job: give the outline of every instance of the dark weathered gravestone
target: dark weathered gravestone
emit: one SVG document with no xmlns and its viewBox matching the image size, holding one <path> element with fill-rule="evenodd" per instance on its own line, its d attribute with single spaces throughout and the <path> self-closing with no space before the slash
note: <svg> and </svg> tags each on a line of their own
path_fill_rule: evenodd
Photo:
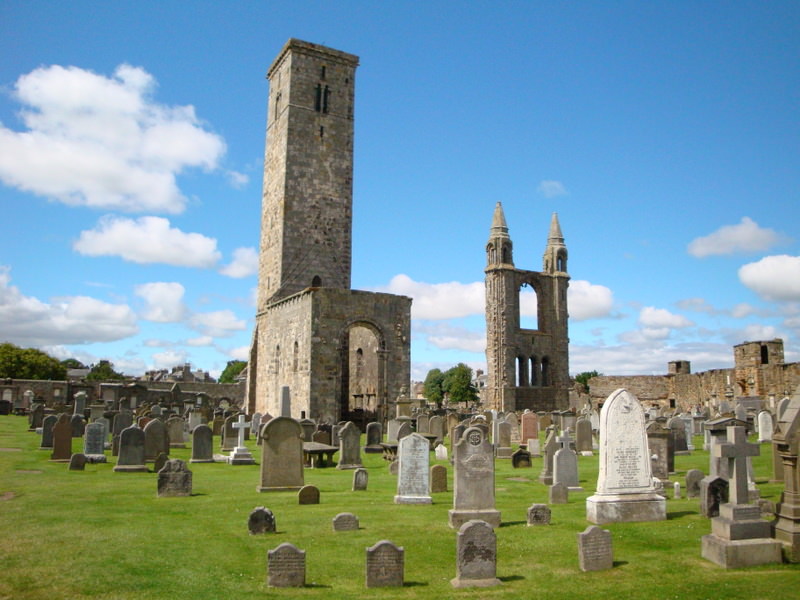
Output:
<svg viewBox="0 0 800 600">
<path fill-rule="evenodd" d="M 366 566 L 365 583 L 367 588 L 380 587 L 402 587 L 404 582 L 404 549 L 387 540 L 383 540 L 366 549 Z"/>
<path fill-rule="evenodd" d="M 429 472 L 430 444 L 428 440 L 420 434 L 414 433 L 401 439 L 398 444 L 398 456 L 399 466 L 397 488 L 397 493 L 394 498 L 395 504 L 428 504 L 432 502 L 429 492 Z"/>
<path fill-rule="evenodd" d="M 85 454 L 81 453 L 73 453 L 70 459 L 69 466 L 69 470 L 77 470 L 81 471 L 85 470 L 85 466 L 87 462 L 87 458 Z"/>
<path fill-rule="evenodd" d="M 44 405 L 36 403 L 32 408 L 29 417 L 29 430 L 34 431 L 40 427 L 43 427 L 44 413 Z"/>
<path fill-rule="evenodd" d="M 437 464 L 430 467 L 430 493 L 436 493 L 447 492 L 448 488 L 447 483 L 447 466 Z"/>
<path fill-rule="evenodd" d="M 113 470 L 117 472 L 147 472 L 147 468 L 145 464 L 145 433 L 139 428 L 133 425 L 123 430 L 120 434 L 119 452 L 117 463 Z"/>
<path fill-rule="evenodd" d="M 288 417 L 277 417 L 272 419 L 263 426 L 261 431 L 262 443 L 261 480 L 257 490 L 261 492 L 299 489 L 304 485 L 302 429 L 297 421 Z"/>
<path fill-rule="evenodd" d="M 700 483 L 704 477 L 704 473 L 698 469 L 691 469 L 687 471 L 685 478 L 686 496 L 688 498 L 695 498 L 700 497 Z"/>
<path fill-rule="evenodd" d="M 69 461 L 72 454 L 72 430 L 70 418 L 67 414 L 61 414 L 53 428 L 53 450 L 51 454 L 51 460 L 56 461 Z"/>
<path fill-rule="evenodd" d="M 609 569 L 613 567 L 613 556 L 611 532 L 600 528 L 594 525 L 590 525 L 584 532 L 577 534 L 578 544 L 579 566 L 582 571 L 593 571 Z"/>
<path fill-rule="evenodd" d="M 164 467 L 169 459 L 169 457 L 165 452 L 160 452 L 154 461 L 153 471 L 157 473 Z"/>
<path fill-rule="evenodd" d="M 248 527 L 249 533 L 253 535 L 265 533 L 276 533 L 276 523 L 274 515 L 272 511 L 262 506 L 258 506 L 250 514 L 248 520 Z"/>
<path fill-rule="evenodd" d="M 158 472 L 158 488 L 157 495 L 160 497 L 178 497 L 191 496 L 192 488 L 192 473 L 188 468 L 185 462 L 179 459 L 169 459 L 166 463 Z"/>
<path fill-rule="evenodd" d="M 178 416 L 172 416 L 166 421 L 166 426 L 169 438 L 169 443 L 171 448 L 185 448 L 184 435 L 186 424 L 184 419 Z"/>
<path fill-rule="evenodd" d="M 544 446 L 542 450 L 544 458 L 543 462 L 543 466 L 539 476 L 539 481 L 546 485 L 552 485 L 553 481 L 553 466 L 554 456 L 559 447 L 557 440 L 556 442 L 557 433 L 555 428 L 548 428 Z"/>
<path fill-rule="evenodd" d="M 551 520 L 551 509 L 545 504 L 532 504 L 527 511 L 527 526 L 542 525 L 549 525 Z"/>
<path fill-rule="evenodd" d="M 298 491 L 298 504 L 302 505 L 319 504 L 320 500 L 320 491 L 315 485 L 305 485 Z"/>
<path fill-rule="evenodd" d="M 106 458 L 104 453 L 105 449 L 106 430 L 103 424 L 98 422 L 93 422 L 86 426 L 84 437 L 84 454 L 91 457 L 92 462 L 105 462 Z"/>
<path fill-rule="evenodd" d="M 222 430 L 221 449 L 222 452 L 232 452 L 236 446 L 237 440 L 238 439 L 237 432 L 233 425 L 237 422 L 238 416 L 231 415 L 224 419 L 224 425 Z"/>
<path fill-rule="evenodd" d="M 353 471 L 352 491 L 363 491 L 367 490 L 368 480 L 368 472 L 365 468 L 360 468 Z"/>
<path fill-rule="evenodd" d="M 462 438 L 453 448 L 454 468 L 454 483 L 453 508 L 448 514 L 450 527 L 458 530 L 467 521 L 475 519 L 485 521 L 494 527 L 498 527 L 501 521 L 500 514 L 495 508 L 494 458 L 492 445 L 487 439 L 485 431 L 479 427 L 469 427 L 464 433 Z"/>
<path fill-rule="evenodd" d="M 357 517 L 351 513 L 339 513 L 332 519 L 333 530 L 336 532 L 358 530 L 359 528 L 359 522 Z"/>
<path fill-rule="evenodd" d="M 389 461 L 388 469 L 390 474 L 393 475 L 397 476 L 399 472 L 399 461 L 396 459 Z"/>
<path fill-rule="evenodd" d="M 160 419 L 153 419 L 145 425 L 143 429 L 145 436 L 145 461 L 154 461 L 160 453 L 169 454 L 169 439 L 165 424 Z"/>
<path fill-rule="evenodd" d="M 366 444 L 364 447 L 364 453 L 383 453 L 383 447 L 381 446 L 382 438 L 382 425 L 378 422 L 372 422 L 367 424 L 366 429 Z"/>
<path fill-rule="evenodd" d="M 80 414 L 73 414 L 70 418 L 71 432 L 72 438 L 80 438 L 84 436 L 85 422 L 84 417 Z"/>
<path fill-rule="evenodd" d="M 404 437 L 412 433 L 412 429 L 411 424 L 407 421 L 403 421 L 400 425 L 397 431 L 397 440 L 398 442 Z"/>
<path fill-rule="evenodd" d="M 268 552 L 268 587 L 303 587 L 305 583 L 305 551 L 300 550 L 290 543 L 284 542 L 274 549 Z"/>
<path fill-rule="evenodd" d="M 457 536 L 456 577 L 451 580 L 451 585 L 456 588 L 477 587 L 488 587 L 498 585 L 502 582 L 496 578 L 496 537 L 493 527 L 484 521 L 476 520 L 470 520 L 462 525 L 459 530 Z"/>
<path fill-rule="evenodd" d="M 58 416 L 53 414 L 43 417 L 41 427 L 42 429 L 41 434 L 40 449 L 53 449 L 53 428 L 58 420 Z"/>
<path fill-rule="evenodd" d="M 213 462 L 213 437 L 211 428 L 207 425 L 201 424 L 196 426 L 192 432 L 192 453 L 190 463 L 206 463 Z"/>
<path fill-rule="evenodd" d="M 519 448 L 512 454 L 511 459 L 511 463 L 513 468 L 531 468 L 531 454 L 525 449 Z"/>
<path fill-rule="evenodd" d="M 339 431 L 339 456 L 337 469 L 355 469 L 362 466 L 362 462 L 360 452 L 360 439 L 361 433 L 357 426 L 351 422 L 347 422 Z"/>
<path fill-rule="evenodd" d="M 710 476 L 702 478 L 699 485 L 700 491 L 700 514 L 708 518 L 719 516 L 719 509 L 720 505 L 728 502 L 729 485 L 727 480 L 719 476 Z"/>
</svg>

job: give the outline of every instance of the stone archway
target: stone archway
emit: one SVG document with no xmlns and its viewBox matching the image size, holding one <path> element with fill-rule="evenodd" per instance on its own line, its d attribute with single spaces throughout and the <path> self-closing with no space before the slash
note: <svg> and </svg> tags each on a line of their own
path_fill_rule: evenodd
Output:
<svg viewBox="0 0 800 600">
<path fill-rule="evenodd" d="M 387 399 L 386 383 L 387 379 L 386 373 L 387 355 L 384 336 L 380 328 L 374 322 L 360 320 L 348 323 L 341 335 L 341 383 L 338 387 L 340 396 L 338 400 L 340 420 L 352 421 L 364 431 L 368 422 L 383 420 Z"/>
</svg>

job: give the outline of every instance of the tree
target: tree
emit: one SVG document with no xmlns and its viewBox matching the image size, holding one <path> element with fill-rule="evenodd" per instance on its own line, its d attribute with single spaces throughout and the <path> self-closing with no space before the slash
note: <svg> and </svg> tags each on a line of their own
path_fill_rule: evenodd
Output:
<svg viewBox="0 0 800 600">
<path fill-rule="evenodd" d="M 124 375 L 114 370 L 113 365 L 109 360 L 104 359 L 92 366 L 89 373 L 86 377 L 87 380 L 99 381 L 116 380 L 126 379 Z"/>
<path fill-rule="evenodd" d="M 74 358 L 67 358 L 69 359 L 62 360 L 61 363 L 66 369 L 83 369 L 87 367 L 78 360 Z"/>
<path fill-rule="evenodd" d="M 235 383 L 236 378 L 247 365 L 247 361 L 237 360 L 232 360 L 227 362 L 227 364 L 220 376 L 218 380 L 219 383 Z"/>
<path fill-rule="evenodd" d="M 440 406 L 444 398 L 444 390 L 443 388 L 444 374 L 439 368 L 434 368 L 429 371 L 423 385 L 423 393 L 428 402 L 432 402 L 436 403 L 437 407 Z"/>
<path fill-rule="evenodd" d="M 7 378 L 45 380 L 62 380 L 66 378 L 66 368 L 56 359 L 39 350 L 32 348 L 24 349 L 8 342 L 0 344 L 0 377 Z"/>
<path fill-rule="evenodd" d="M 442 387 L 451 402 L 472 404 L 479 401 L 479 396 L 475 387 L 472 382 L 472 369 L 464 363 L 460 363 L 450 369 L 445 373 Z"/>
<path fill-rule="evenodd" d="M 591 371 L 583 372 L 575 376 L 575 381 L 580 384 L 583 388 L 584 392 L 589 393 L 589 380 L 602 374 L 595 370 Z"/>
</svg>

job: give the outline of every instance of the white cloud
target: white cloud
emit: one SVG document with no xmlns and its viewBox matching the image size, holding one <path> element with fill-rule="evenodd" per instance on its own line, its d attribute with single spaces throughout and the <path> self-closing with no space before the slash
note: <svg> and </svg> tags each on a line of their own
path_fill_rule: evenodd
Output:
<svg viewBox="0 0 800 600">
<path fill-rule="evenodd" d="M 408 296 L 413 299 L 411 314 L 412 318 L 435 320 L 465 317 L 470 315 L 485 314 L 485 295 L 483 282 L 477 282 L 466 284 L 455 282 L 433 284 L 415 281 L 403 273 L 392 278 L 389 284 L 375 290 L 376 291 Z"/>
<path fill-rule="evenodd" d="M 639 320 L 639 324 L 646 328 L 656 329 L 669 328 L 684 328 L 694 325 L 691 321 L 683 316 L 672 313 L 664 309 L 660 309 L 653 307 L 645 307 L 640 311 Z"/>
<path fill-rule="evenodd" d="M 245 174 L 230 170 L 225 172 L 231 186 L 237 189 L 241 189 L 245 187 L 249 182 L 249 177 Z"/>
<path fill-rule="evenodd" d="M 758 294 L 764 299 L 774 301 L 790 301 L 795 302 L 800 301 L 800 256 L 776 255 L 766 257 L 756 262 L 744 265 L 739 269 L 738 274 L 741 283 Z"/>
<path fill-rule="evenodd" d="M 239 347 L 233 348 L 227 351 L 227 355 L 234 360 L 238 360 L 249 361 L 250 357 L 250 346 L 241 346 Z"/>
<path fill-rule="evenodd" d="M 54 298 L 50 304 L 33 297 L 23 295 L 16 286 L 10 285 L 10 271 L 8 267 L 0 267 L 0 330 L 3 339 L 19 345 L 39 347 L 48 345 L 77 344 L 105 341 L 115 341 L 138 333 L 135 315 L 131 308 L 123 304 L 111 304 L 86 296 Z"/>
<path fill-rule="evenodd" d="M 690 255 L 700 258 L 712 255 L 721 255 L 765 251 L 784 240 L 783 236 L 768 228 L 761 228 L 758 224 L 748 217 L 743 217 L 739 224 L 723 226 L 707 236 L 697 238 L 689 243 L 687 250 Z"/>
<path fill-rule="evenodd" d="M 577 321 L 582 321 L 595 318 L 601 318 L 610 316 L 613 305 L 613 293 L 609 288 L 582 280 L 572 280 L 568 288 L 568 307 L 570 319 Z"/>
<path fill-rule="evenodd" d="M 196 347 L 205 347 L 212 346 L 214 341 L 212 336 L 202 336 L 201 337 L 188 339 L 185 343 L 189 346 Z"/>
<path fill-rule="evenodd" d="M 207 268 L 213 267 L 221 257 L 216 240 L 197 233 L 186 233 L 171 227 L 169 220 L 161 217 L 148 216 L 135 219 L 107 216 L 100 219 L 96 229 L 82 231 L 79 238 L 73 245 L 73 249 L 84 255 L 93 256 L 118 256 L 128 261 L 141 264 L 160 263 L 177 266 Z"/>
<path fill-rule="evenodd" d="M 186 316 L 186 308 L 183 302 L 185 288 L 178 282 L 153 282 L 135 286 L 134 292 L 146 301 L 147 305 L 142 315 L 143 319 L 155 322 L 172 323 L 181 321 Z"/>
<path fill-rule="evenodd" d="M 220 273 L 232 278 L 244 278 L 258 273 L 259 257 L 257 251 L 251 247 L 242 247 L 234 250 L 232 262 L 219 270 Z"/>
<path fill-rule="evenodd" d="M 166 106 L 154 102 L 151 97 L 156 85 L 154 78 L 142 68 L 121 64 L 110 78 L 78 68 L 54 65 L 37 69 L 17 79 L 14 90 L 16 99 L 23 105 L 20 115 L 26 130 L 17 132 L 0 125 L 0 180 L 7 185 L 70 205 L 134 212 L 181 213 L 187 201 L 176 185 L 176 176 L 186 168 L 216 169 L 225 151 L 225 143 L 221 137 L 204 129 L 192 106 Z M 232 179 L 241 182 L 241 176 Z"/>
<path fill-rule="evenodd" d="M 226 337 L 231 335 L 235 331 L 241 331 L 246 328 L 246 324 L 244 320 L 238 318 L 231 310 L 227 309 L 205 313 L 197 313 L 191 316 L 189 320 L 190 325 L 205 335 L 215 337 Z"/>
<path fill-rule="evenodd" d="M 567 191 L 565 187 L 561 182 L 553 180 L 544 180 L 539 183 L 537 190 L 538 192 L 547 198 L 551 198 L 559 196 L 566 195 Z"/>
<path fill-rule="evenodd" d="M 424 337 L 430 345 L 443 350 L 460 350 L 468 352 L 485 353 L 486 337 L 485 330 L 476 331 L 447 323 L 431 323 L 415 324 L 412 333 L 414 337 L 420 335 Z"/>
<path fill-rule="evenodd" d="M 153 362 L 152 369 L 170 369 L 175 366 L 185 364 L 187 361 L 187 353 L 184 351 L 178 351 L 169 350 L 159 353 L 153 353 L 151 358 Z"/>
</svg>

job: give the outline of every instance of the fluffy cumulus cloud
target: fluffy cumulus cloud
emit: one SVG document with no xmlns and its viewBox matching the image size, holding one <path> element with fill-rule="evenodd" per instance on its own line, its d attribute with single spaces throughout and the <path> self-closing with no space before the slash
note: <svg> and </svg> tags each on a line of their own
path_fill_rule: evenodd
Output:
<svg viewBox="0 0 800 600">
<path fill-rule="evenodd" d="M 610 317 L 613 306 L 613 293 L 609 288 L 582 280 L 575 280 L 570 282 L 568 290 L 568 305 L 570 320 L 581 321 L 598 318 Z"/>
<path fill-rule="evenodd" d="M 155 322 L 169 323 L 182 321 L 186 314 L 186 308 L 183 302 L 185 288 L 178 282 L 153 282 L 135 286 L 134 290 L 137 295 L 145 300 L 146 306 L 142 314 L 143 319 Z"/>
<path fill-rule="evenodd" d="M 185 364 L 187 362 L 187 353 L 183 351 L 168 350 L 160 353 L 153 353 L 151 358 L 153 362 L 152 369 L 170 369 L 175 366 Z"/>
<path fill-rule="evenodd" d="M 176 184 L 176 176 L 187 168 L 216 169 L 225 151 L 225 143 L 221 137 L 205 129 L 192 106 L 165 106 L 153 101 L 152 94 L 156 87 L 155 79 L 142 68 L 121 64 L 110 78 L 79 68 L 54 65 L 40 68 L 18 78 L 13 93 L 23 107 L 19 114 L 26 130 L 16 132 L 0 124 L 0 180 L 7 185 L 67 204 L 133 212 L 181 213 L 187 201 Z M 243 184 L 242 175 L 229 176 L 238 185 Z"/>
<path fill-rule="evenodd" d="M 475 331 L 460 326 L 447 323 L 423 323 L 414 325 L 412 332 L 413 336 L 424 336 L 428 343 L 437 348 L 445 350 L 459 350 L 470 352 L 481 353 L 485 352 L 486 342 L 485 330 Z"/>
<path fill-rule="evenodd" d="M 374 290 L 408 296 L 413 299 L 411 312 L 414 319 L 438 320 L 465 317 L 471 315 L 483 314 L 485 310 L 485 295 L 483 282 L 477 282 L 465 284 L 459 282 L 435 283 L 416 282 L 403 273 L 392 278 L 388 285 Z"/>
<path fill-rule="evenodd" d="M 141 264 L 160 263 L 183 267 L 210 268 L 216 265 L 221 257 L 216 240 L 197 233 L 186 233 L 170 226 L 169 220 L 161 217 L 148 216 L 135 219 L 107 216 L 100 220 L 95 229 L 83 231 L 73 245 L 73 249 L 86 256 L 118 256 L 128 261 Z"/>
<path fill-rule="evenodd" d="M 550 180 L 542 180 L 537 187 L 537 191 L 546 198 L 551 198 L 566 195 L 567 191 L 564 185 L 560 181 Z"/>
<path fill-rule="evenodd" d="M 640 311 L 639 320 L 639 324 L 644 327 L 649 328 L 685 328 L 693 325 L 692 321 L 681 315 L 674 314 L 667 310 L 653 307 L 645 307 Z"/>
<path fill-rule="evenodd" d="M 740 223 L 736 225 L 727 225 L 706 236 L 697 238 L 689 243 L 687 250 L 690 255 L 701 258 L 713 255 L 725 255 L 737 253 L 759 252 L 764 251 L 784 241 L 784 237 L 772 229 L 760 227 L 757 223 L 748 217 L 743 217 Z"/>
<path fill-rule="evenodd" d="M 107 303 L 90 297 L 80 296 L 54 298 L 50 304 L 22 294 L 16 286 L 11 285 L 10 270 L 6 267 L 0 267 L 0 329 L 5 340 L 20 345 L 37 347 L 64 344 L 77 344 L 114 341 L 128 337 L 138 332 L 135 313 L 128 305 Z"/>
<path fill-rule="evenodd" d="M 800 302 L 800 256 L 778 255 L 774 256 L 768 256 L 756 262 L 744 265 L 739 269 L 738 274 L 741 283 L 765 299 L 772 301 L 779 301 Z"/>
<path fill-rule="evenodd" d="M 221 268 L 219 272 L 222 274 L 232 278 L 244 278 L 256 274 L 258 270 L 259 259 L 258 254 L 254 248 L 250 247 L 244 247 L 234 250 L 233 259 L 231 263 Z"/>
<path fill-rule="evenodd" d="M 231 335 L 236 331 L 240 331 L 245 330 L 246 324 L 244 320 L 240 319 L 229 309 L 204 313 L 197 313 L 191 316 L 188 323 L 195 329 L 199 331 L 205 336 L 220 337 L 226 337 Z"/>
</svg>

